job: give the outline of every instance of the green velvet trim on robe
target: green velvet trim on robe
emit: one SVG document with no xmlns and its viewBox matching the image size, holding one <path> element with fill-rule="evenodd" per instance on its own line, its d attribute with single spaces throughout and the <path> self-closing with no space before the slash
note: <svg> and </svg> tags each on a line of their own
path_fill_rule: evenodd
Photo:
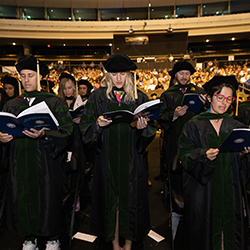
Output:
<svg viewBox="0 0 250 250">
<path fill-rule="evenodd" d="M 129 129 L 130 131 L 130 125 L 125 123 L 118 123 L 116 124 L 112 124 L 109 128 L 109 142 L 108 146 L 109 158 L 108 156 L 109 162 L 108 169 L 109 175 L 109 192 L 108 203 L 109 205 L 107 231 L 107 242 L 113 239 L 115 234 L 116 222 L 116 210 L 118 204 L 119 214 L 119 235 L 122 237 L 129 237 L 129 171 L 129 166 L 130 136 Z M 124 110 L 128 110 L 128 105 L 122 103 L 120 107 L 117 103 L 109 103 L 109 111 L 117 110 L 119 109 Z"/>
<path fill-rule="evenodd" d="M 18 207 L 18 214 L 23 216 L 18 216 L 19 220 L 18 227 L 19 225 L 18 232 L 21 235 L 30 235 L 31 233 L 35 233 L 38 227 L 39 221 L 37 214 L 39 214 L 39 208 L 38 175 L 37 152 L 37 140 L 26 137 L 17 139 L 17 187 L 18 191 L 17 196 L 19 206 Z M 24 105 L 19 107 L 20 112 L 29 107 Z"/>
<path fill-rule="evenodd" d="M 232 184 L 232 173 L 230 163 L 230 152 L 220 152 L 217 157 L 215 161 L 215 166 L 212 183 L 212 217 L 213 245 L 213 249 L 221 249 L 222 239 L 222 232 L 223 230 L 224 245 L 224 249 L 230 250 L 234 250 L 234 202 Z M 215 134 L 208 135 L 209 148 L 217 148 L 225 140 L 228 135 L 227 133 L 220 133 L 219 137 Z"/>
<path fill-rule="evenodd" d="M 177 89 L 186 88 L 191 86 L 192 87 L 197 86 L 195 84 L 191 83 L 190 83 L 186 85 L 182 85 L 180 84 L 174 85 L 168 88 L 167 91 L 172 91 Z"/>
</svg>

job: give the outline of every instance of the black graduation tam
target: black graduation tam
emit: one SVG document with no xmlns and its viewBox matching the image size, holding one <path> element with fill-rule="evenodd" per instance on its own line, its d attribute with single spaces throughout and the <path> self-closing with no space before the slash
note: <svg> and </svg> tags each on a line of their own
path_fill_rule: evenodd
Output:
<svg viewBox="0 0 250 250">
<path fill-rule="evenodd" d="M 19 73 L 22 71 L 20 70 L 26 70 L 24 69 L 32 70 L 36 72 L 37 72 L 37 59 L 33 56 L 26 56 L 19 59 L 16 65 L 16 68 Z M 39 72 L 42 77 L 45 77 L 49 72 L 48 68 L 45 63 L 39 60 Z"/>
<path fill-rule="evenodd" d="M 176 63 L 175 64 L 172 71 L 168 73 L 172 76 L 173 76 L 178 72 L 182 70 L 186 70 L 190 71 L 190 75 L 194 74 L 196 70 L 195 69 L 189 62 L 185 61 L 180 61 Z"/>
<path fill-rule="evenodd" d="M 124 72 L 133 70 L 137 69 L 137 67 L 136 65 L 127 55 L 123 54 L 113 54 L 103 63 L 105 70 L 109 72 Z"/>
<path fill-rule="evenodd" d="M 236 91 L 238 88 L 238 82 L 233 74 L 229 76 L 215 76 L 209 81 L 204 84 L 203 87 L 207 93 L 212 87 L 222 85 L 220 84 L 226 83 L 232 85 L 232 86 Z"/>
<path fill-rule="evenodd" d="M 2 79 L 1 77 L 1 82 L 4 84 L 9 84 L 15 86 L 13 87 L 18 87 L 18 82 L 16 78 L 14 77 L 8 76 L 10 75 L 5 75 Z"/>
<path fill-rule="evenodd" d="M 60 80 L 64 78 L 71 79 L 72 80 L 74 84 L 76 84 L 76 80 L 75 79 L 72 75 L 65 72 L 61 73 L 61 74 L 59 78 L 59 80 Z"/>
<path fill-rule="evenodd" d="M 81 79 L 83 80 L 78 81 L 78 86 L 82 85 L 86 85 L 89 90 L 92 90 L 93 88 L 92 84 L 87 80 Z"/>
</svg>

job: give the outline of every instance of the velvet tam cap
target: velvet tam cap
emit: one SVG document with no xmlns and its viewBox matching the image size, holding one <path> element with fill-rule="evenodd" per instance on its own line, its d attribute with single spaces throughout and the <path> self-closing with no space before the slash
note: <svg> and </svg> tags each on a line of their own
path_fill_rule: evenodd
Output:
<svg viewBox="0 0 250 250">
<path fill-rule="evenodd" d="M 221 85 L 221 84 L 225 83 L 230 84 L 236 91 L 238 88 L 238 82 L 235 77 L 236 76 L 232 75 L 230 76 L 215 76 L 209 81 L 204 84 L 203 87 L 206 92 L 208 92 L 212 87 Z"/>
<path fill-rule="evenodd" d="M 15 66 L 17 70 L 20 74 L 21 70 L 27 70 L 25 69 L 31 70 L 37 72 L 37 58 L 36 58 L 33 56 L 26 56 L 21 58 L 20 58 Z M 39 72 L 42 77 L 45 77 L 49 72 L 47 65 L 43 62 L 39 60 L 38 59 L 39 63 Z"/>
<path fill-rule="evenodd" d="M 10 75 L 5 75 L 5 76 L 1 78 L 1 82 L 4 84 L 9 84 L 15 86 L 13 87 L 18 87 L 18 80 L 14 77 L 8 76 Z"/>
<path fill-rule="evenodd" d="M 175 76 L 176 73 L 182 70 L 186 70 L 190 71 L 190 75 L 194 74 L 195 70 L 196 71 L 194 67 L 193 68 L 192 64 L 186 61 L 180 61 L 176 63 L 175 64 L 172 70 L 172 71 L 169 72 L 170 76 Z"/>
<path fill-rule="evenodd" d="M 103 63 L 104 67 L 107 72 L 124 72 L 133 70 L 137 69 L 137 67 L 136 65 L 127 55 L 123 54 L 113 54 Z"/>
<path fill-rule="evenodd" d="M 67 78 L 72 80 L 74 84 L 76 84 L 76 80 L 75 79 L 72 75 L 65 72 L 61 73 L 61 74 L 59 78 L 59 80 L 64 79 L 62 78 Z"/>
</svg>

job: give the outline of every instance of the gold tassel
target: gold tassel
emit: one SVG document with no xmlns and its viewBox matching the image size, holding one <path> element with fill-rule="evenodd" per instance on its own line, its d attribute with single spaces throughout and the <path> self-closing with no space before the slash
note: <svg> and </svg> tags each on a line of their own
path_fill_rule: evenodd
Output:
<svg viewBox="0 0 250 250">
<path fill-rule="evenodd" d="M 40 78 L 40 73 L 39 64 L 39 60 L 37 60 L 37 90 L 40 91 L 41 91 Z"/>
<path fill-rule="evenodd" d="M 239 97 L 240 93 L 239 95 L 240 90 L 238 89 L 236 92 L 236 107 L 235 116 L 238 116 L 238 111 L 239 101 Z"/>
<path fill-rule="evenodd" d="M 47 92 L 50 93 L 49 82 L 47 78 Z"/>
<path fill-rule="evenodd" d="M 135 95 L 135 99 L 138 99 L 137 89 L 136 78 L 136 71 L 134 71 L 134 89 Z"/>
<path fill-rule="evenodd" d="M 76 81 L 76 96 L 78 96 L 78 83 Z"/>
<path fill-rule="evenodd" d="M 18 85 L 19 96 L 20 95 L 22 94 L 21 86 L 21 83 L 17 77 Z"/>
</svg>

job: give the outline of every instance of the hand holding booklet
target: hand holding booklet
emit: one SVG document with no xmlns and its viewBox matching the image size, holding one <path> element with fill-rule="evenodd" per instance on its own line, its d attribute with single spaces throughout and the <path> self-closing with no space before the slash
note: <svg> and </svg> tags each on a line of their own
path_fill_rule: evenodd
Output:
<svg viewBox="0 0 250 250">
<path fill-rule="evenodd" d="M 250 129 L 240 128 L 236 129 L 233 129 L 233 130 L 227 137 L 220 146 L 219 149 L 221 151 L 244 151 L 244 147 L 250 147 Z"/>
<path fill-rule="evenodd" d="M 23 111 L 17 116 L 7 112 L 0 112 L 0 132 L 2 133 L 6 133 L 13 136 L 23 136 L 25 135 L 21 132 L 25 129 L 29 130 L 32 128 L 39 130 L 43 129 L 58 130 L 59 123 L 45 102 L 44 101 L 28 108 Z"/>
<path fill-rule="evenodd" d="M 142 104 L 136 108 L 134 112 L 133 112 L 126 110 L 118 110 L 104 113 L 103 115 L 105 119 L 113 120 L 112 121 L 113 123 L 117 123 L 122 122 L 129 123 L 136 122 L 138 119 L 138 117 L 143 117 L 147 119 L 148 121 L 151 120 L 158 120 L 159 118 L 161 103 L 159 99 L 149 101 Z M 137 125 L 133 123 L 132 126 Z"/>
<path fill-rule="evenodd" d="M 196 113 L 199 113 L 203 104 L 203 103 L 200 98 L 200 95 L 196 93 L 188 93 L 184 95 L 182 103 L 181 107 L 182 106 L 186 106 L 184 105 L 188 106 L 188 109 Z"/>
</svg>

